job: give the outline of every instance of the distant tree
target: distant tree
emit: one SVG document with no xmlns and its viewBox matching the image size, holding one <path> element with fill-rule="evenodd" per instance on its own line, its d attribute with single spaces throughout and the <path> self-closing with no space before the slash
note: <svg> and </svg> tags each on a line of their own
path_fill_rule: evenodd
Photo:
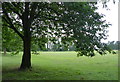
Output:
<svg viewBox="0 0 120 82">
<path fill-rule="evenodd" d="M 33 53 L 34 54 L 38 54 L 37 51 L 39 51 L 39 45 L 33 42 L 31 42 L 32 46 L 31 44 L 31 50 Z"/>
<path fill-rule="evenodd" d="M 6 55 L 6 51 L 12 51 L 16 53 L 17 52 L 22 51 L 23 47 L 22 49 L 22 41 L 18 35 L 14 33 L 15 32 L 11 29 L 3 25 L 2 32 L 2 48 L 4 52 L 4 55 Z"/>
<path fill-rule="evenodd" d="M 119 50 L 120 48 L 120 41 L 110 41 L 107 43 L 108 47 L 109 47 L 113 50 Z"/>
<path fill-rule="evenodd" d="M 76 49 L 75 45 L 73 43 L 70 47 L 69 45 L 69 51 L 75 51 Z"/>
<path fill-rule="evenodd" d="M 48 2 L 5 2 L 3 3 L 2 4 L 3 12 L 3 16 L 2 17 L 4 25 L 5 25 L 9 28 L 10 28 L 21 37 L 21 39 L 23 42 L 23 55 L 22 62 L 20 68 L 21 69 L 31 68 L 31 42 L 34 37 L 37 40 L 41 47 L 45 46 L 45 42 L 46 44 L 48 41 L 48 39 L 53 42 L 54 42 L 59 38 L 61 38 L 61 42 L 66 45 L 69 46 L 68 42 L 74 43 L 76 47 L 76 51 L 78 51 L 78 56 L 82 55 L 89 56 L 93 56 L 95 55 L 94 50 L 95 50 L 101 54 L 101 55 L 105 53 L 107 49 L 110 53 L 110 49 L 106 46 L 108 45 L 101 43 L 101 39 L 106 39 L 106 28 L 109 27 L 109 24 L 104 20 L 101 19 L 105 16 L 100 14 L 96 12 L 97 7 L 95 5 L 98 3 L 94 2 L 52 2 L 54 3 Z M 19 30 L 23 29 L 22 30 L 22 31 Z"/>
<path fill-rule="evenodd" d="M 120 50 L 120 41 L 116 41 L 117 49 L 118 50 Z"/>
<path fill-rule="evenodd" d="M 110 42 L 109 40 L 108 45 L 111 49 L 114 49 L 114 42 L 116 41 L 112 41 Z"/>
</svg>

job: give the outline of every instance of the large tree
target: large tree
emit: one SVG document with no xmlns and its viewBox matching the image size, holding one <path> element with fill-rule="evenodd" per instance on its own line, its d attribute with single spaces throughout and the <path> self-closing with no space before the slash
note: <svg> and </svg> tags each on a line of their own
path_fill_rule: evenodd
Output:
<svg viewBox="0 0 120 82">
<path fill-rule="evenodd" d="M 94 50 L 98 51 L 100 54 L 104 54 L 106 51 L 106 50 L 110 52 L 110 51 L 105 44 L 101 43 L 101 39 L 106 39 L 106 28 L 109 27 L 109 23 L 108 25 L 105 20 L 101 20 L 104 16 L 105 15 L 101 15 L 97 12 L 96 11 L 97 7 L 95 5 L 98 3 L 94 2 L 47 2 L 4 2 L 3 4 L 2 2 L 3 17 L 2 15 L 3 23 L 3 28 L 6 27 L 10 28 L 21 37 L 21 39 L 23 42 L 23 53 L 22 62 L 20 68 L 21 69 L 31 68 L 31 41 L 33 40 L 37 43 L 42 47 L 48 42 L 48 40 L 53 42 L 54 44 L 56 41 L 56 40 L 60 39 L 62 44 L 66 45 L 64 46 L 69 46 L 70 43 L 74 43 L 74 44 L 76 47 L 76 51 L 78 51 L 78 56 L 81 55 L 90 56 L 94 56 Z"/>
</svg>

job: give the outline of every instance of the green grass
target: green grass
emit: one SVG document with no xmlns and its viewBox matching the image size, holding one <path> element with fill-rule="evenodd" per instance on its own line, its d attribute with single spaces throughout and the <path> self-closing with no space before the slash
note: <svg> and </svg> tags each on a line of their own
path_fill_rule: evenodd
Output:
<svg viewBox="0 0 120 82">
<path fill-rule="evenodd" d="M 3 69 L 2 67 L 3 73 L 2 79 L 5 80 L 118 80 L 118 54 L 112 55 L 114 54 L 108 54 L 104 56 L 100 56 L 99 54 L 96 54 L 96 56 L 91 58 L 92 57 L 87 57 L 83 56 L 81 57 L 77 57 L 76 52 L 40 52 L 40 54 L 38 55 L 32 55 L 32 71 L 28 70 L 24 71 L 18 71 L 19 66 L 20 66 L 22 55 L 22 53 L 19 54 L 15 56 L 11 56 L 8 54 L 7 56 L 3 56 L 2 58 L 3 64 Z"/>
</svg>

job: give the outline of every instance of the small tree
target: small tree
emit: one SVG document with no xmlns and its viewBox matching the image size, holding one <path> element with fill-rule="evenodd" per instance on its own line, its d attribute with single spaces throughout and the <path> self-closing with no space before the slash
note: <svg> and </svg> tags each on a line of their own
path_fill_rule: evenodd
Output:
<svg viewBox="0 0 120 82">
<path fill-rule="evenodd" d="M 7 27 L 6 28 L 3 24 L 4 29 L 3 27 L 2 32 L 2 48 L 4 52 L 4 55 L 6 55 L 6 51 L 10 51 L 9 52 L 11 51 L 17 53 L 15 52 L 22 51 L 23 50 L 22 45 L 22 41 L 18 35 L 14 33 L 15 32 L 11 29 Z M 8 37 L 8 35 L 9 35 L 9 36 Z"/>
</svg>

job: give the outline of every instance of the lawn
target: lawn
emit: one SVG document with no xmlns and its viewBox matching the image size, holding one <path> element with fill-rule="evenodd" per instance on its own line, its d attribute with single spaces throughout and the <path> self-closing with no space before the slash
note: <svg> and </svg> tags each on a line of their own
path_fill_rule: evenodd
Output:
<svg viewBox="0 0 120 82">
<path fill-rule="evenodd" d="M 18 54 L 19 55 L 12 56 L 8 54 L 7 55 L 2 57 L 2 64 L 3 62 L 2 68 L 3 76 L 2 74 L 2 79 L 5 80 L 118 80 L 118 54 L 109 54 L 102 56 L 96 53 L 96 56 L 91 58 L 92 57 L 87 57 L 83 56 L 77 57 L 76 52 L 70 51 L 68 52 L 40 52 L 39 55 L 36 55 L 32 54 L 32 70 L 30 71 L 31 70 L 22 71 L 18 71 L 19 66 L 20 66 L 22 55 L 22 53 Z"/>
</svg>

